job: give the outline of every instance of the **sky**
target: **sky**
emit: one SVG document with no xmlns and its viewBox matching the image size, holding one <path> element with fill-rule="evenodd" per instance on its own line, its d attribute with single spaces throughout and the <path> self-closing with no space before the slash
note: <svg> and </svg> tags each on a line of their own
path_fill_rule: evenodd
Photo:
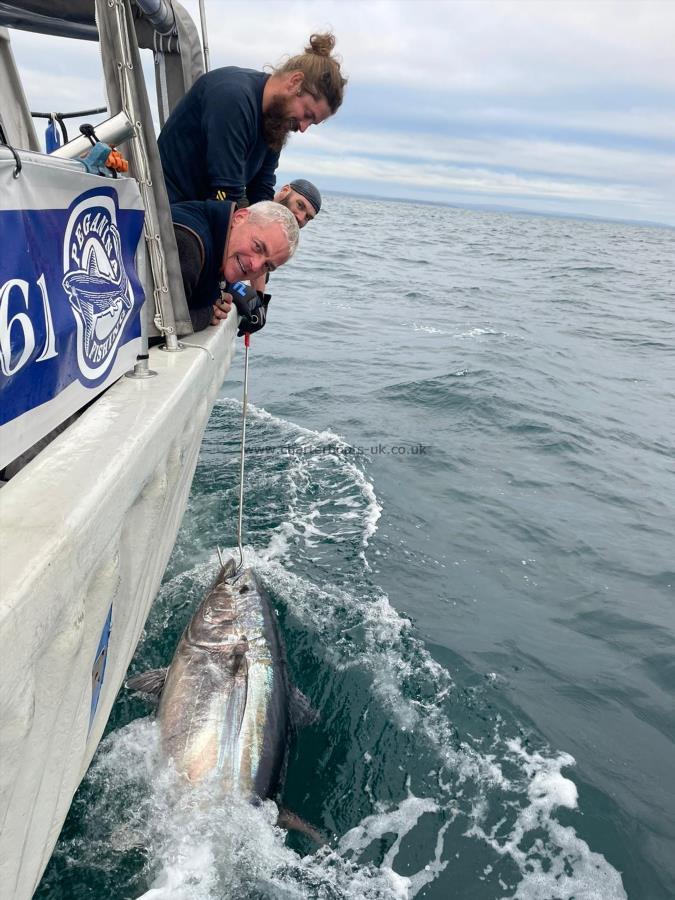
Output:
<svg viewBox="0 0 675 900">
<path fill-rule="evenodd" d="M 541 212 L 653 221 L 675 225 L 675 3 L 665 0 L 338 0 L 206 0 L 211 66 L 238 65 L 261 69 L 300 51 L 313 31 L 333 30 L 349 81 L 343 105 L 333 118 L 301 135 L 293 135 L 282 154 L 277 184 L 295 177 L 308 177 L 323 190 L 459 204 L 514 208 Z M 32 109 L 62 109 L 102 105 L 104 96 L 96 45 L 13 31 L 12 43 Z M 187 0 L 183 4 L 199 24 L 198 0 Z"/>
</svg>

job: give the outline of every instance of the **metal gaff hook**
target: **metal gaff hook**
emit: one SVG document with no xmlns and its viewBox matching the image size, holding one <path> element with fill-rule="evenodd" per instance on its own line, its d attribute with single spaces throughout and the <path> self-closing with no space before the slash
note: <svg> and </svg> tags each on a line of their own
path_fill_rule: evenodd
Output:
<svg viewBox="0 0 675 900">
<path fill-rule="evenodd" d="M 239 553 L 239 562 L 235 570 L 230 577 L 234 579 L 238 577 L 243 568 L 242 524 L 243 518 L 244 488 L 245 449 L 246 433 L 246 421 L 248 394 L 248 352 L 250 344 L 250 334 L 244 333 L 245 357 L 242 420 L 242 430 L 240 456 L 240 479 L 237 542 Z M 225 566 L 222 552 L 219 546 L 216 547 L 221 568 Z"/>
<path fill-rule="evenodd" d="M 240 480 L 239 503 L 237 541 L 239 552 L 239 571 L 243 566 L 242 528 L 244 493 L 244 475 L 245 453 L 246 427 L 247 404 L 248 398 L 248 367 L 250 339 L 250 334 L 245 332 L 244 339 L 245 354 L 244 377 L 242 419 L 242 431 L 240 461 Z"/>
</svg>

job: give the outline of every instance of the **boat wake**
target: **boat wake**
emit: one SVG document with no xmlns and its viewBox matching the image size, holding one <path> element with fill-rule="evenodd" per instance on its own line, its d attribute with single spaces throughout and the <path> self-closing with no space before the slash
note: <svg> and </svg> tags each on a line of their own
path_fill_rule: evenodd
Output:
<svg viewBox="0 0 675 900">
<path fill-rule="evenodd" d="M 125 885 L 126 894 L 156 899 L 216 900 L 237 895 L 255 898 L 373 898 L 449 897 L 457 884 L 481 886 L 476 896 L 549 900 L 571 898 L 610 900 L 625 897 L 620 874 L 578 834 L 578 791 L 568 772 L 575 762 L 568 754 L 554 752 L 522 721 L 500 693 L 500 682 L 471 673 L 461 659 L 448 653 L 441 661 L 379 587 L 365 557 L 373 550 L 381 510 L 363 460 L 337 434 L 311 432 L 253 407 L 248 426 L 250 452 L 247 458 L 247 533 L 254 538 L 244 554 L 270 592 L 284 633 L 292 676 L 320 713 L 320 722 L 300 733 L 290 754 L 283 804 L 324 831 L 330 842 L 320 850 L 276 827 L 277 808 L 271 800 L 256 806 L 220 794 L 214 784 L 188 792 L 158 753 L 156 728 L 151 718 L 133 719 L 105 740 L 78 796 L 76 814 L 84 820 L 76 841 L 62 840 L 57 851 L 80 866 L 107 866 Z M 240 404 L 222 400 L 214 415 L 170 576 L 164 583 L 133 665 L 135 671 L 165 663 L 192 609 L 214 575 L 216 554 L 202 550 L 218 543 L 219 517 L 206 522 L 198 495 L 217 500 L 229 522 L 235 518 L 231 477 L 215 484 L 208 441 L 233 452 Z M 141 711 L 127 699 L 123 720 Z M 180 561 L 202 556 L 189 567 Z"/>
</svg>

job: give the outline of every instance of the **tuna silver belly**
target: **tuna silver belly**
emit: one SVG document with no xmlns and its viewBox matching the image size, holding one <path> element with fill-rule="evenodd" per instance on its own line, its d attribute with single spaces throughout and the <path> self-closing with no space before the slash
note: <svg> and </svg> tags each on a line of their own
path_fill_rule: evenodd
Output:
<svg viewBox="0 0 675 900">
<path fill-rule="evenodd" d="M 183 633 L 170 666 L 163 677 L 164 669 L 129 679 L 128 686 L 134 690 L 161 693 L 157 715 L 163 748 L 178 770 L 192 783 L 216 777 L 227 791 L 264 798 L 270 797 L 278 789 L 287 749 L 289 692 L 285 658 L 274 611 L 264 589 L 250 568 L 233 578 L 233 564 L 221 570 L 214 586 L 200 605 Z"/>
</svg>

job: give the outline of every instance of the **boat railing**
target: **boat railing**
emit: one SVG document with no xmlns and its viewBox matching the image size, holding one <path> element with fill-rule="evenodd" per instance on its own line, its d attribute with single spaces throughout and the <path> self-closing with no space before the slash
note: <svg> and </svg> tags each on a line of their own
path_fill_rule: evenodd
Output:
<svg viewBox="0 0 675 900">
<path fill-rule="evenodd" d="M 141 0 L 136 7 L 128 0 L 23 0 L 14 2 L 0 2 L 0 139 L 16 158 L 26 157 L 26 152 L 41 152 L 12 51 L 8 33 L 3 26 L 99 42 L 106 92 L 108 122 L 128 120 L 132 136 L 118 148 L 129 161 L 129 173 L 139 187 L 144 215 L 144 240 L 139 245 L 135 264 L 147 300 L 141 314 L 141 342 L 135 368 L 145 368 L 149 339 L 161 338 L 167 351 L 180 351 L 179 337 L 193 332 L 185 296 L 169 206 L 140 55 L 141 48 L 153 50 L 158 113 L 161 125 L 204 68 L 199 34 L 189 15 L 178 3 L 167 0 Z M 51 153 L 47 165 L 59 167 L 59 157 L 77 155 L 77 140 Z M 20 191 L 16 189 L 16 205 L 4 202 L 4 208 L 21 209 Z M 96 126 L 98 139 L 107 142 L 104 122 Z M 10 161 L 3 150 L 0 155 Z"/>
<path fill-rule="evenodd" d="M 145 240 L 150 280 L 144 286 L 156 309 L 148 328 L 148 337 L 162 335 L 169 349 L 177 349 L 177 335 L 192 333 L 192 327 L 184 295 L 167 194 L 165 189 L 140 56 L 140 49 L 151 49 L 154 53 L 157 106 L 161 127 L 175 105 L 204 70 L 200 38 L 192 19 L 179 3 L 168 0 L 142 0 L 134 5 L 128 0 L 24 0 L 13 2 L 0 2 L 0 25 L 48 34 L 99 41 L 107 96 L 107 108 L 111 117 L 123 112 L 136 125 L 136 134 L 125 149 L 130 158 L 130 174 L 138 181 L 146 212 Z M 5 141 L 16 149 L 40 150 L 5 31 L 0 60 L 9 90 L 0 94 L 0 124 L 5 134 Z M 21 118 L 21 127 L 12 127 L 15 118 Z"/>
<path fill-rule="evenodd" d="M 68 119 L 83 119 L 107 113 L 107 106 L 104 107 L 66 112 L 55 111 L 47 113 L 48 112 L 30 111 L 31 118 L 47 119 L 49 123 L 59 127 L 63 146 L 70 141 L 65 120 Z M 46 152 L 50 152 L 49 147 Z"/>
</svg>

